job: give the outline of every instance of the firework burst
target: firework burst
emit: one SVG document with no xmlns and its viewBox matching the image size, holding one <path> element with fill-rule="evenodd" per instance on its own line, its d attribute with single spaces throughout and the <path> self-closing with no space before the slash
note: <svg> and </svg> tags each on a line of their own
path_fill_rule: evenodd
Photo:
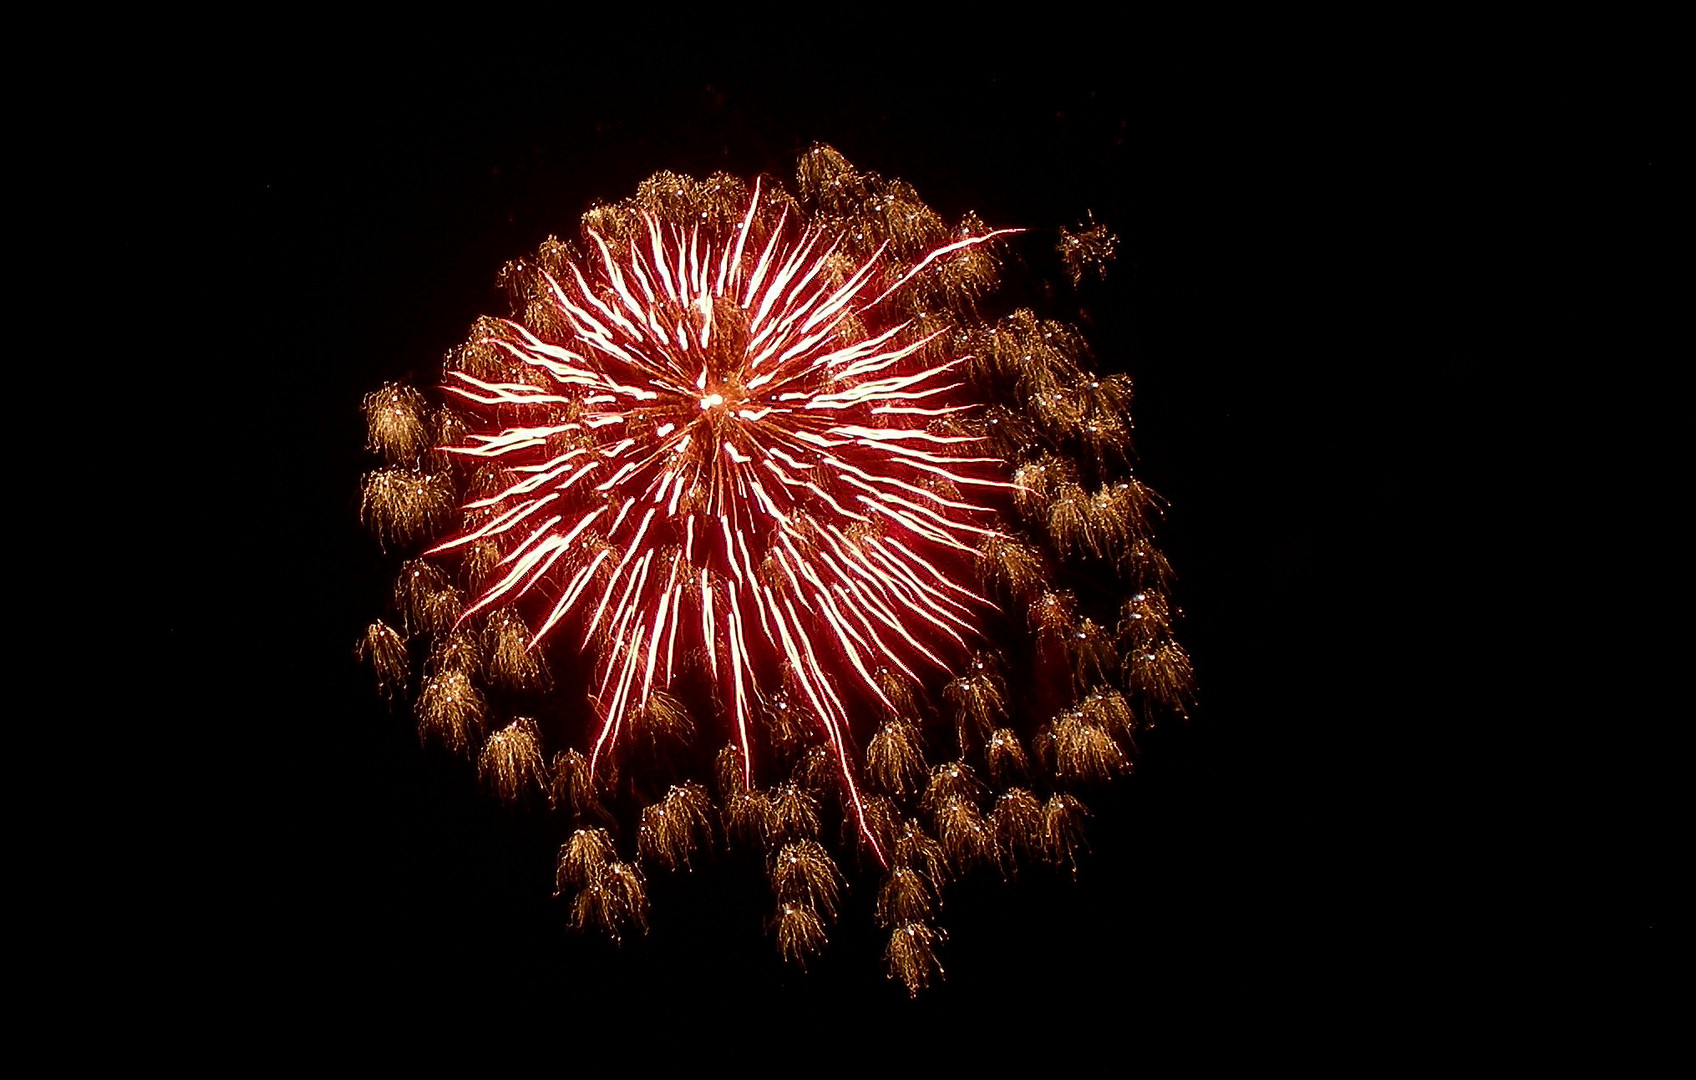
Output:
<svg viewBox="0 0 1696 1080">
<path fill-rule="evenodd" d="M 477 759 L 487 784 L 509 801 L 547 793 L 565 828 L 558 875 L 577 926 L 646 927 L 644 870 L 686 867 L 722 839 L 766 852 L 780 953 L 799 963 L 819 948 L 839 906 L 840 869 L 820 839 L 831 819 L 884 877 L 876 911 L 892 935 L 885 962 L 912 992 L 937 973 L 935 901 L 945 880 L 981 863 L 1010 875 L 1033 858 L 1075 863 L 1084 808 L 1061 788 L 1097 782 L 1128 769 L 1136 729 L 1187 696 L 1188 662 L 1170 636 L 1164 562 L 1145 537 L 1151 498 L 1125 468 L 1128 385 L 1090 373 L 1075 332 L 1026 312 L 989 322 L 978 309 L 995 284 L 995 249 L 1017 230 L 987 228 L 971 215 L 950 230 L 905 184 L 858 172 L 821 146 L 802 158 L 798 200 L 767 179 L 652 177 L 631 201 L 590 211 L 576 245 L 554 241 L 504 271 L 516 317 L 482 320 L 446 364 L 441 407 L 407 386 L 387 386 L 366 399 L 371 444 L 390 464 L 365 478 L 363 515 L 385 547 L 425 549 L 402 567 L 395 591 L 401 629 L 373 623 L 360 647 L 390 694 L 413 685 L 421 735 Z M 1117 633 L 1081 610 L 1058 573 L 1085 559 L 1117 563 L 1127 597 Z M 571 664 L 589 708 L 565 708 L 544 657 Z M 689 773 L 701 732 L 709 732 L 721 805 Z M 1030 636 L 1013 652 L 999 652 L 995 635 L 1019 631 L 1027 611 Z M 1013 654 L 1030 667 L 1015 695 L 1000 671 Z M 940 742 L 950 758 L 933 765 L 924 751 Z"/>
</svg>

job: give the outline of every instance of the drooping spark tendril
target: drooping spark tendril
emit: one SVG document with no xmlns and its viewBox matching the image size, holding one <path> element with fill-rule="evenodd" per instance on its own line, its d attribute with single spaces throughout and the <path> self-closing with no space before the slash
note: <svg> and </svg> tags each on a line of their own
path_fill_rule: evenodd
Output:
<svg viewBox="0 0 1696 1080">
<path fill-rule="evenodd" d="M 914 993 L 940 972 L 939 892 L 946 880 L 987 865 L 1010 877 L 1031 860 L 1076 867 L 1086 809 L 1072 794 L 1128 770 L 1137 733 L 1189 701 L 1189 659 L 1173 638 L 1166 562 L 1148 538 L 1154 497 L 1128 473 L 1129 381 L 1089 371 L 1087 346 L 1071 327 L 1022 311 L 986 320 L 978 303 L 995 286 L 995 247 L 1019 230 L 987 228 L 970 214 L 951 232 L 905 183 L 858 172 L 831 149 L 817 146 L 801 159 L 798 201 L 774 183 L 656 174 L 628 202 L 589 211 L 577 246 L 552 241 L 502 273 L 516 300 L 513 320 L 482 319 L 448 361 L 441 408 L 411 387 L 391 385 L 366 397 L 371 447 L 390 462 L 365 478 L 362 513 L 383 545 L 423 552 L 403 565 L 394 592 L 401 628 L 373 622 L 360 646 L 387 694 L 412 692 L 422 736 L 478 758 L 480 775 L 505 800 L 543 791 L 567 827 L 556 875 L 577 927 L 647 928 L 644 867 L 675 871 L 723 842 L 765 852 L 779 952 L 799 964 L 819 949 L 838 910 L 839 869 L 820 840 L 836 794 L 843 823 L 884 873 L 875 916 L 889 932 L 888 971 Z M 720 802 L 679 759 L 651 769 L 675 779 L 656 800 L 654 780 L 618 766 L 659 732 L 680 748 L 703 727 L 728 743 L 712 765 Z M 548 657 L 590 657 L 588 729 L 554 710 Z M 1061 238 L 1059 252 L 1075 285 L 1105 270 L 1115 240 L 1101 227 Z M 607 804 L 644 801 L 631 845 Z"/>
</svg>

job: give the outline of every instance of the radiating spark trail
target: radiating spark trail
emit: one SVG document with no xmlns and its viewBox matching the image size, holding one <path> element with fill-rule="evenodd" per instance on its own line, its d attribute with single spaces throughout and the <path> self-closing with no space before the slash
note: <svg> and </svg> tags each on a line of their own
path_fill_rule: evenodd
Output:
<svg viewBox="0 0 1696 1080">
<path fill-rule="evenodd" d="M 500 562 L 506 569 L 467 609 L 466 616 L 549 589 L 554 603 L 536 638 L 548 637 L 577 611 L 583 648 L 597 652 L 599 725 L 589 762 L 595 769 L 670 676 L 680 632 L 705 653 L 717 700 L 726 704 L 750 770 L 749 694 L 781 667 L 828 745 L 865 840 L 881 861 L 887 857 L 865 819 L 850 751 L 848 694 L 894 709 L 874 673 L 880 668 L 911 674 L 919 662 L 943 668 L 974 632 L 966 612 L 989 603 L 949 576 L 970 569 L 981 537 L 997 534 L 995 508 L 957 493 L 961 489 L 1013 489 L 1001 460 L 977 450 L 977 438 L 935 434 L 927 425 L 962 410 L 957 360 L 931 365 L 914 362 L 931 336 L 901 344 L 901 322 L 872 333 L 856 328 L 881 321 L 872 313 L 935 261 L 1015 230 L 1002 230 L 944 245 L 896 278 L 883 248 L 858 265 L 842 266 L 841 237 L 782 224 L 755 250 L 745 243 L 761 196 L 757 186 L 734 240 L 717 241 L 644 213 L 642 242 L 622 245 L 588 229 L 592 256 L 549 280 L 548 297 L 567 340 L 550 343 L 513 322 L 488 339 L 531 373 L 525 380 L 487 381 L 458 371 L 447 388 L 490 424 L 450 451 L 502 466 L 505 490 L 471 503 L 489 519 L 432 550 L 444 553 L 484 539 L 511 544 Z M 590 578 L 609 567 L 595 603 L 575 611 Z M 760 631 L 751 642 L 742 618 L 751 612 Z M 720 529 L 696 529 L 696 516 L 718 519 Z M 678 587 L 682 567 L 699 588 Z"/>
</svg>

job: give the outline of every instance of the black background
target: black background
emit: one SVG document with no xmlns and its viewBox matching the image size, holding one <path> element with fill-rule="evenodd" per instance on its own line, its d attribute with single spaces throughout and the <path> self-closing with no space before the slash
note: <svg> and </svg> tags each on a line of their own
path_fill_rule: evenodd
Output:
<svg viewBox="0 0 1696 1080">
<path fill-rule="evenodd" d="M 1475 489 L 1487 402 L 1524 367 L 1470 321 L 1491 306 L 1479 264 L 1503 258 L 1520 224 L 1479 234 L 1477 210 L 1507 204 L 1558 155 L 1497 96 L 1470 98 L 1437 74 L 1381 80 L 1372 54 L 1324 67 L 1138 40 L 1114 52 L 874 68 L 760 60 L 673 66 L 584 58 L 551 65 L 480 47 L 407 60 L 329 49 L 246 68 L 236 56 L 194 70 L 132 125 L 137 144 L 176 147 L 148 225 L 187 254 L 194 287 L 175 291 L 178 387 L 162 397 L 225 449 L 172 443 L 177 474 L 230 495 L 175 505 L 171 529 L 209 542 L 165 545 L 163 558 L 190 587 L 161 595 L 163 660 L 189 699 L 181 754 L 199 783 L 170 795 L 188 883 L 170 904 L 219 1008 L 294 1045 L 419 1033 L 477 1041 L 513 1026 L 562 1043 L 640 1053 L 663 1031 L 731 1055 L 791 1033 L 828 1056 L 915 1038 L 926 1055 L 1157 1044 L 1204 1058 L 1267 1039 L 1348 1041 L 1402 1025 L 1432 984 L 1471 1004 L 1517 974 L 1553 920 L 1523 903 L 1549 849 L 1545 837 L 1515 839 L 1478 776 L 1499 746 L 1489 718 L 1539 707 L 1499 688 L 1508 653 L 1498 599 L 1452 568 L 1474 550 L 1496 556 L 1490 515 L 1516 512 Z M 781 965 L 764 925 L 767 890 L 756 869 L 730 860 L 652 883 L 653 930 L 618 947 L 567 932 L 545 831 L 479 795 L 470 768 L 419 748 L 409 715 L 385 709 L 352 657 L 353 641 L 386 600 L 384 561 L 357 523 L 362 394 L 390 379 L 427 380 L 478 314 L 504 312 L 495 271 L 658 169 L 792 177 L 796 155 L 819 140 L 859 166 L 908 180 L 942 215 L 1050 230 L 1093 213 L 1122 239 L 1108 283 L 1069 300 L 1107 367 L 1133 374 L 1140 474 L 1171 503 L 1162 531 L 1200 690 L 1193 719 L 1150 738 L 1137 774 L 1100 799 L 1080 874 L 965 882 L 946 897 L 946 980 L 913 1002 L 881 973 L 869 881 L 859 880 L 828 951 L 805 975 Z M 1660 965 L 1666 828 L 1655 824 L 1593 863 L 1616 883 L 1580 930 L 1636 964 Z M 1602 825 L 1663 819 L 1671 797 L 1643 764 L 1659 737 L 1634 728 L 1603 747 L 1632 774 L 1588 791 Z M 1654 129 L 1619 128 L 1602 145 L 1651 199 L 1665 199 Z M 1031 237 L 1008 274 L 1061 285 L 1041 237 Z M 1454 1004 L 1447 1024 L 1481 1023 L 1484 1006 Z"/>
</svg>

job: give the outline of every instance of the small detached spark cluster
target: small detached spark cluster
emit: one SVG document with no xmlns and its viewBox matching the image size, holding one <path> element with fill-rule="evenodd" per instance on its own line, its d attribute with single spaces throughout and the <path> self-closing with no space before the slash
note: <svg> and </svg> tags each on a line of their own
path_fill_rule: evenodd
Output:
<svg viewBox="0 0 1696 1080">
<path fill-rule="evenodd" d="M 363 478 L 362 517 L 383 548 L 400 556 L 391 620 L 371 623 L 357 649 L 388 697 L 410 701 L 422 738 L 474 761 L 483 783 L 503 801 L 545 807 L 561 832 L 556 882 L 574 927 L 619 935 L 648 929 L 647 877 L 686 871 L 725 848 L 759 852 L 773 893 L 771 924 L 780 955 L 802 966 L 823 947 L 851 881 L 873 874 L 888 973 L 915 994 L 940 972 L 942 890 L 961 875 L 1078 864 L 1087 810 L 1076 794 L 1130 770 L 1138 734 L 1189 705 L 1190 661 L 1173 637 L 1168 565 L 1149 538 L 1159 502 L 1129 468 L 1129 380 L 1096 373 L 1078 331 L 1025 310 L 993 315 L 1000 248 L 1016 230 L 990 230 L 971 213 L 950 226 L 905 183 L 861 171 L 820 145 L 801 157 L 794 195 L 776 181 L 655 174 L 628 200 L 590 210 L 575 241 L 552 240 L 502 271 L 514 316 L 481 319 L 445 363 L 439 404 L 411 385 L 388 385 L 366 396 L 369 448 L 387 462 Z M 1116 240 L 1095 225 L 1058 245 L 1071 277 L 1103 272 Z"/>
</svg>

